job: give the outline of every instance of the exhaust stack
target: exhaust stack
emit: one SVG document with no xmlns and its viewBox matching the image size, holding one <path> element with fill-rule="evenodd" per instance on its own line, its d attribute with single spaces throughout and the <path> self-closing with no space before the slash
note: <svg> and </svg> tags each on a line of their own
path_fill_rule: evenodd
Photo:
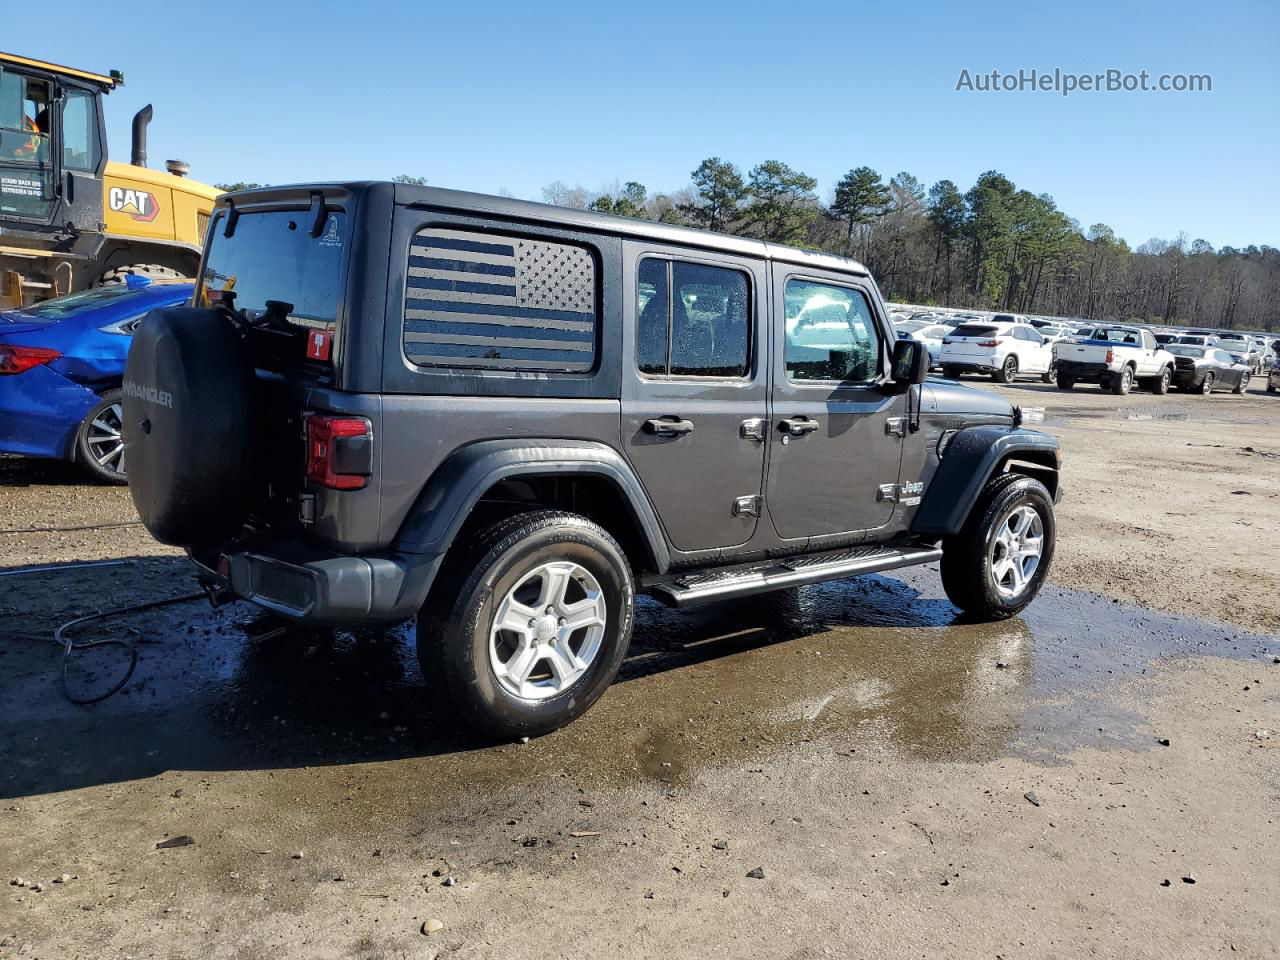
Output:
<svg viewBox="0 0 1280 960">
<path fill-rule="evenodd" d="M 147 159 L 147 128 L 153 116 L 153 106 L 149 103 L 135 114 L 132 123 L 132 151 L 131 162 L 133 166 L 146 167 Z"/>
</svg>

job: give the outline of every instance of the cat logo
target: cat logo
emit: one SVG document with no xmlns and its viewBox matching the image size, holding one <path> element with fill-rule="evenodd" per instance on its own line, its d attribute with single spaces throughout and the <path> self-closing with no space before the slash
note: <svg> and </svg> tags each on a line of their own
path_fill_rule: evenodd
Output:
<svg viewBox="0 0 1280 960">
<path fill-rule="evenodd" d="M 159 211 L 159 205 L 154 195 L 146 191 L 120 187 L 111 187 L 108 192 L 108 206 L 111 211 L 130 215 L 135 221 L 146 222 L 154 221 Z"/>
</svg>

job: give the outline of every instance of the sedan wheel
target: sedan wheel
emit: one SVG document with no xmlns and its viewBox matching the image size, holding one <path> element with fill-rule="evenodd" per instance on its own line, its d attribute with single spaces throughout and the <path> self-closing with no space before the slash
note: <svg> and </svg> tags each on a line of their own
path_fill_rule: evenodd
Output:
<svg viewBox="0 0 1280 960">
<path fill-rule="evenodd" d="M 124 444 L 122 434 L 122 409 L 119 391 L 107 391 L 86 417 L 78 431 L 76 443 L 76 459 L 91 473 L 101 481 L 114 484 L 127 484 Z"/>
<path fill-rule="evenodd" d="M 1214 374 L 1208 371 L 1199 387 L 1199 392 L 1203 395 L 1208 395 L 1212 392 L 1214 380 Z"/>
</svg>

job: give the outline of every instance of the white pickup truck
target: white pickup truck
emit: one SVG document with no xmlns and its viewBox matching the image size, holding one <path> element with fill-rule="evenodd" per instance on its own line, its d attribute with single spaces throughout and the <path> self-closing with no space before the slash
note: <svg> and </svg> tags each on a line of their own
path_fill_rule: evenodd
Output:
<svg viewBox="0 0 1280 960">
<path fill-rule="evenodd" d="M 1175 358 L 1158 343 L 1149 331 L 1135 327 L 1102 325 L 1090 329 L 1083 339 L 1060 341 L 1055 347 L 1055 374 L 1059 389 L 1071 389 L 1078 382 L 1096 383 L 1118 395 L 1128 394 L 1135 382 L 1147 387 L 1155 394 L 1162 395 L 1168 392 L 1175 367 Z"/>
</svg>

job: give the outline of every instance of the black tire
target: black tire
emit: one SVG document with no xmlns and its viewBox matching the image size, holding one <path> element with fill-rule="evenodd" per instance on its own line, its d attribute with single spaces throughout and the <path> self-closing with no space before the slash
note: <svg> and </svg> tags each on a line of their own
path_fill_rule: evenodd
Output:
<svg viewBox="0 0 1280 960">
<path fill-rule="evenodd" d="M 429 683 L 439 683 L 465 723 L 501 740 L 543 734 L 565 725 L 589 709 L 612 683 L 629 647 L 634 617 L 634 583 L 630 566 L 620 546 L 607 531 L 579 514 L 552 510 L 535 510 L 498 519 L 469 537 L 460 552 L 448 559 L 418 618 L 416 645 L 422 670 Z M 555 559 L 572 560 L 595 578 L 606 605 L 605 625 L 599 649 L 583 674 L 557 695 L 538 700 L 520 698 L 502 685 L 491 663 L 489 649 L 492 618 L 509 591 L 539 566 Z"/>
<path fill-rule="evenodd" d="M 959 380 L 962 373 L 961 367 L 943 365 L 943 374 L 944 378 L 954 380 Z"/>
<path fill-rule="evenodd" d="M 1073 378 L 1059 373 L 1056 378 L 1056 382 L 1059 389 L 1065 390 L 1069 390 L 1073 389 L 1077 381 Z"/>
<path fill-rule="evenodd" d="M 1006 384 L 1011 382 L 1016 378 L 1019 364 L 1016 355 L 1011 354 L 1006 359 L 1000 368 L 993 375 L 993 379 L 998 383 Z"/>
<path fill-rule="evenodd" d="M 1277 389 L 1274 383 L 1269 381 L 1266 387 L 1266 392 L 1271 393 L 1275 393 Z"/>
<path fill-rule="evenodd" d="M 1163 396 L 1169 392 L 1172 379 L 1172 371 L 1167 367 L 1162 370 L 1161 375 L 1151 381 L 1151 390 L 1154 394 Z"/>
<path fill-rule="evenodd" d="M 1232 392 L 1237 395 L 1244 394 L 1252 377 L 1247 373 L 1242 375 L 1240 380 L 1237 385 L 1233 388 Z"/>
<path fill-rule="evenodd" d="M 99 482 L 121 485 L 128 483 L 124 457 L 123 442 L 119 435 L 122 428 L 121 390 L 109 390 L 100 395 L 99 401 L 88 413 L 77 430 L 75 442 L 75 460 Z M 115 430 L 115 438 L 111 436 L 110 430 Z"/>
<path fill-rule="evenodd" d="M 1049 368 L 1041 375 L 1041 382 L 1047 384 L 1053 383 L 1056 378 L 1056 361 L 1051 361 Z"/>
<path fill-rule="evenodd" d="M 968 614 L 982 619 L 997 620 L 1014 616 L 1032 601 L 1042 586 L 1052 562 L 1056 527 L 1052 499 L 1047 489 L 1036 479 L 1021 474 L 1005 473 L 989 480 L 974 506 L 965 525 L 959 534 L 944 540 L 941 572 L 943 587 L 950 601 Z M 1013 512 L 1023 506 L 1030 506 L 1039 516 L 1043 540 L 1039 561 L 1023 588 L 1011 596 L 998 590 L 992 572 L 993 543 L 1002 523 L 1007 522 Z"/>
<path fill-rule="evenodd" d="M 1134 381 L 1133 368 L 1126 366 L 1117 375 L 1113 375 L 1110 382 L 1110 389 L 1113 394 L 1121 396 L 1127 395 L 1131 391 Z"/>
<path fill-rule="evenodd" d="M 132 264 L 109 269 L 92 282 L 91 286 L 96 287 L 125 282 L 130 275 L 144 277 L 155 280 L 160 279 L 191 279 L 190 275 L 179 270 L 158 264 Z"/>
<path fill-rule="evenodd" d="M 1200 384 L 1196 387 L 1196 391 L 1202 395 L 1211 395 L 1215 376 L 1211 371 L 1206 373 L 1204 378 Z"/>
</svg>

